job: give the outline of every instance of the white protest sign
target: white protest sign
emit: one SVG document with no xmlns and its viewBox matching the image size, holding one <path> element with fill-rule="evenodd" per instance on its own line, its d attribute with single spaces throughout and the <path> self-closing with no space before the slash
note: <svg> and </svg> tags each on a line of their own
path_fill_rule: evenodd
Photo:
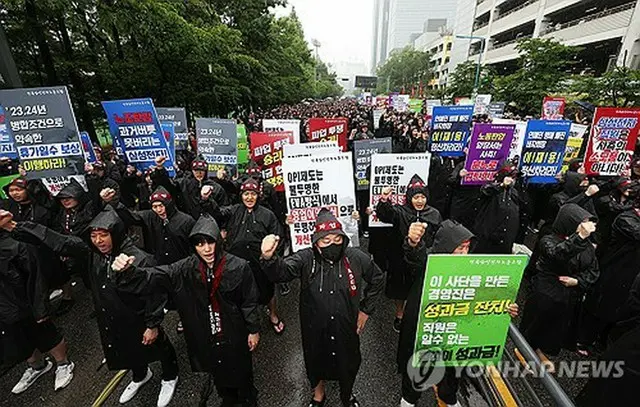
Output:
<svg viewBox="0 0 640 407">
<path fill-rule="evenodd" d="M 325 141 L 321 142 L 283 145 L 283 154 L 285 158 L 316 155 L 331 154 L 340 152 L 340 148 L 337 141 Z"/>
<path fill-rule="evenodd" d="M 300 120 L 292 119 L 263 119 L 263 132 L 293 132 L 294 142 L 296 144 L 300 143 Z"/>
<path fill-rule="evenodd" d="M 356 209 L 355 191 L 354 186 L 352 157 L 351 153 L 338 153 L 316 156 L 288 158 L 283 161 L 283 170 L 288 213 L 292 216 L 294 222 L 290 227 L 292 246 L 294 252 L 311 246 L 312 235 L 315 230 L 315 222 L 319 211 L 323 208 L 327 208 L 337 217 L 350 240 L 349 246 L 359 246 L 358 231 L 358 222 L 350 217 Z"/>
<path fill-rule="evenodd" d="M 386 187 L 390 187 L 394 190 L 389 202 L 399 205 L 404 205 L 406 201 L 406 188 L 414 174 L 421 177 L 426 184 L 428 182 L 431 158 L 431 153 L 415 153 L 413 154 L 376 154 L 371 156 L 370 191 L 370 207 L 375 208 L 379 201 L 382 194 L 382 190 Z M 369 227 L 387 227 L 392 225 L 386 223 L 380 222 L 375 213 L 370 214 L 369 223 Z"/>
<path fill-rule="evenodd" d="M 514 120 L 508 119 L 504 119 L 494 118 L 492 121 L 493 124 L 510 124 L 516 126 L 509 153 L 508 159 L 511 160 L 516 157 L 520 157 L 523 149 L 527 123 L 523 121 Z"/>
</svg>

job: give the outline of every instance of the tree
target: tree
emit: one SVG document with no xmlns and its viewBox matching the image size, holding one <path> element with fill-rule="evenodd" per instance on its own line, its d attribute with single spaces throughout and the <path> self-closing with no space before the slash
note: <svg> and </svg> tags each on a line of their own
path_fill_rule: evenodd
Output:
<svg viewBox="0 0 640 407">
<path fill-rule="evenodd" d="M 454 71 L 450 74 L 447 86 L 444 93 L 448 99 L 452 99 L 456 97 L 471 97 L 474 91 L 475 83 L 477 72 L 477 63 L 473 61 L 467 61 L 457 65 Z M 494 71 L 491 67 L 483 66 L 481 68 L 478 86 L 478 94 L 492 93 L 492 82 L 495 75 Z"/>
<path fill-rule="evenodd" d="M 428 52 L 418 51 L 409 46 L 401 50 L 393 51 L 390 56 L 381 67 L 377 69 L 378 85 L 377 89 L 378 93 L 383 93 L 387 91 L 395 92 L 408 91 L 413 87 L 418 87 L 421 81 L 425 86 L 433 76 L 433 72 L 431 68 L 430 54 Z"/>
<path fill-rule="evenodd" d="M 314 97 L 318 99 L 323 99 L 329 97 L 335 97 L 342 96 L 345 90 L 337 83 L 336 74 L 332 72 L 330 72 L 326 64 L 320 60 L 316 60 L 317 80 L 315 86 Z"/>
<path fill-rule="evenodd" d="M 494 83 L 495 91 L 494 97 L 499 100 L 514 104 L 516 109 L 525 114 L 536 114 L 540 112 L 543 99 L 547 95 L 559 93 L 566 91 L 569 77 L 569 70 L 581 48 L 564 45 L 552 39 L 528 38 L 519 41 L 516 47 L 520 55 L 518 61 L 519 69 L 513 74 L 495 78 Z"/>
<path fill-rule="evenodd" d="M 590 102 L 597 106 L 606 106 L 623 107 L 640 106 L 640 71 L 618 66 L 614 69 L 607 72 L 601 77 L 583 76 L 574 77 L 572 81 L 572 89 L 580 99 Z"/>
</svg>

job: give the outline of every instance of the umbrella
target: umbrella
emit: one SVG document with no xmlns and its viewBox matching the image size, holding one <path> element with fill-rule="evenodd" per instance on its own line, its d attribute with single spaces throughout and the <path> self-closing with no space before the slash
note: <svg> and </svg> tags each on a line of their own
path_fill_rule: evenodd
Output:
<svg viewBox="0 0 640 407">
<path fill-rule="evenodd" d="M 592 113 L 595 111 L 595 105 L 591 104 L 591 103 L 579 100 L 577 101 L 574 102 L 574 103 L 583 109 Z"/>
</svg>

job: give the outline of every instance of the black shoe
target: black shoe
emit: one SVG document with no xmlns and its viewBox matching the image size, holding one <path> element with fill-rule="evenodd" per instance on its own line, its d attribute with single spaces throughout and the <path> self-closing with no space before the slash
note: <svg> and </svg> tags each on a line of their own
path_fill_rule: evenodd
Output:
<svg viewBox="0 0 640 407">
<path fill-rule="evenodd" d="M 281 296 L 287 296 L 291 291 L 290 287 L 288 283 L 283 283 L 279 285 L 280 293 Z"/>
<path fill-rule="evenodd" d="M 56 311 L 56 316 L 60 316 L 66 314 L 71 310 L 75 303 L 75 300 L 71 299 L 62 299 Z"/>
<path fill-rule="evenodd" d="M 401 318 L 396 317 L 394 320 L 393 324 L 393 328 L 395 332 L 399 333 L 401 328 L 402 320 Z"/>
<path fill-rule="evenodd" d="M 348 405 L 350 407 L 360 407 L 360 405 L 358 401 L 355 396 L 356 395 L 352 395 L 350 401 Z"/>
<path fill-rule="evenodd" d="M 326 396 L 325 396 L 322 401 L 316 401 L 312 396 L 312 398 L 308 407 L 324 407 L 326 404 Z"/>
</svg>

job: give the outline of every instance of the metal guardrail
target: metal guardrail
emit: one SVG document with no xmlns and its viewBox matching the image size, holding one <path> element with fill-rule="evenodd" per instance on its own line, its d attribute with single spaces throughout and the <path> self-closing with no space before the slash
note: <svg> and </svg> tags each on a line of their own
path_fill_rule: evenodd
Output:
<svg viewBox="0 0 640 407">
<path fill-rule="evenodd" d="M 542 36 L 547 34 L 565 29 L 579 24 L 584 23 L 610 15 L 614 14 L 634 8 L 636 3 L 635 1 L 625 4 L 587 16 L 577 19 L 561 24 L 550 25 L 541 31 L 540 35 Z"/>
<path fill-rule="evenodd" d="M 493 21 L 497 21 L 507 16 L 525 8 L 535 3 L 539 2 L 539 0 L 530 0 L 526 2 L 503 13 L 498 14 L 494 19 Z"/>
</svg>

